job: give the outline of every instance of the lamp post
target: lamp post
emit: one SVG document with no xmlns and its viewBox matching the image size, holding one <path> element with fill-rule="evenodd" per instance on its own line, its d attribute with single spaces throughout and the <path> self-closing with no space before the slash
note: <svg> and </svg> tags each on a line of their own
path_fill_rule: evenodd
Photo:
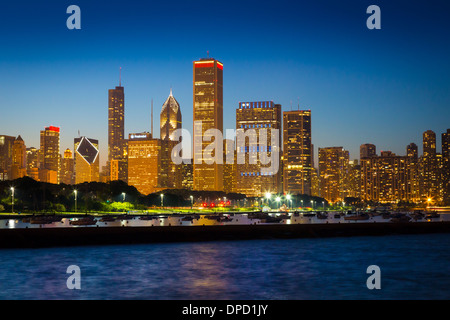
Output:
<svg viewBox="0 0 450 320">
<path fill-rule="evenodd" d="M 268 204 L 269 208 L 270 206 L 271 193 L 266 193 L 265 197 L 266 197 Z"/>
<path fill-rule="evenodd" d="M 123 198 L 123 202 L 125 202 L 126 197 L 126 193 L 124 191 L 122 194 Z"/>
<path fill-rule="evenodd" d="M 11 187 L 12 197 L 12 212 L 14 215 L 14 191 L 15 191 L 14 187 Z"/>
<path fill-rule="evenodd" d="M 325 205 L 324 201 L 322 202 L 323 206 L 323 210 L 325 210 Z"/>
<path fill-rule="evenodd" d="M 77 190 L 74 190 L 75 198 L 75 214 L 77 211 Z"/>
<path fill-rule="evenodd" d="M 429 198 L 427 200 L 428 206 L 426 207 L 430 207 L 432 200 L 433 199 Z"/>
<path fill-rule="evenodd" d="M 303 200 L 301 200 L 301 205 L 303 211 Z"/>
<path fill-rule="evenodd" d="M 164 194 L 159 195 L 161 196 L 161 207 L 163 207 L 163 200 Z"/>
<path fill-rule="evenodd" d="M 278 210 L 279 208 L 279 203 L 281 200 L 281 198 L 280 197 L 276 197 L 276 199 Z"/>
<path fill-rule="evenodd" d="M 292 199 L 291 201 L 291 195 L 288 194 L 286 197 L 286 198 L 288 201 L 289 208 L 291 208 L 291 203 Z"/>
<path fill-rule="evenodd" d="M 193 208 L 193 197 L 191 194 L 190 198 L 191 202 L 191 211 Z"/>
</svg>

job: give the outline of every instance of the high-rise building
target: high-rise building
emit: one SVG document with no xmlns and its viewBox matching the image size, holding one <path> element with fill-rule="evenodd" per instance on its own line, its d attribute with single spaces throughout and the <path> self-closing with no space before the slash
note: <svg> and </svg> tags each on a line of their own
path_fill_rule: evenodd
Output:
<svg viewBox="0 0 450 320">
<path fill-rule="evenodd" d="M 283 151 L 284 161 L 283 189 L 284 193 L 299 194 L 304 194 L 311 195 L 311 190 L 313 161 L 312 157 L 313 153 L 311 141 L 311 110 L 299 110 L 293 111 L 283 112 Z"/>
<path fill-rule="evenodd" d="M 275 194 L 282 191 L 281 178 L 281 125 L 282 121 L 281 116 L 281 105 L 276 104 L 272 101 L 259 101 L 257 102 L 240 102 L 239 107 L 236 111 L 236 122 L 237 134 L 236 145 L 237 161 L 236 170 L 236 192 L 244 194 L 248 197 L 260 197 L 270 192 Z M 275 164 L 271 163 L 267 164 L 260 160 L 263 153 L 268 155 L 268 159 L 274 155 L 277 157 L 278 167 L 272 167 L 277 171 L 270 172 L 262 169 L 268 169 Z M 245 141 L 239 141 L 240 133 L 245 137 Z M 278 134 L 277 140 L 273 144 L 272 139 Z M 265 143 L 261 146 L 260 142 L 265 139 Z"/>
<path fill-rule="evenodd" d="M 450 129 L 447 129 L 447 132 L 443 133 L 442 136 L 442 149 L 443 165 L 443 169 L 442 176 L 444 192 L 443 193 L 443 198 L 444 202 L 446 205 L 450 205 Z"/>
<path fill-rule="evenodd" d="M 361 196 L 363 200 L 390 203 L 394 203 L 398 201 L 413 201 L 410 187 L 410 164 L 413 158 L 406 156 L 398 156 L 389 151 L 384 151 L 380 156 L 372 157 L 368 157 L 361 160 Z"/>
<path fill-rule="evenodd" d="M 158 186 L 162 189 L 181 189 L 182 185 L 182 164 L 177 164 L 171 159 L 180 156 L 176 155 L 176 151 L 175 147 L 179 144 L 179 142 L 170 140 L 160 140 L 160 159 L 161 163 L 159 173 L 159 184 Z"/>
<path fill-rule="evenodd" d="M 347 197 L 349 197 L 360 198 L 361 194 L 361 167 L 358 161 L 356 159 L 352 161 L 349 161 L 348 173 L 346 177 L 345 178 L 346 182 L 345 184 L 347 188 Z"/>
<path fill-rule="evenodd" d="M 377 156 L 376 151 L 376 146 L 372 144 L 364 144 L 360 146 L 360 159 L 372 157 Z"/>
<path fill-rule="evenodd" d="M 40 165 L 39 176 L 39 180 L 42 182 L 52 183 L 55 184 L 59 183 L 60 159 L 60 128 L 58 127 L 51 126 L 44 128 L 46 129 L 40 132 L 40 146 L 39 155 L 40 157 L 39 161 Z"/>
<path fill-rule="evenodd" d="M 439 191 L 439 177 L 437 157 L 436 148 L 436 135 L 433 131 L 429 130 L 423 133 L 423 155 L 420 162 L 420 194 L 423 201 L 425 201 L 430 198 L 437 202 Z"/>
<path fill-rule="evenodd" d="M 60 183 L 70 185 L 74 184 L 74 160 L 72 151 L 70 149 L 66 149 L 64 153 L 64 155 L 61 161 L 61 172 Z"/>
<path fill-rule="evenodd" d="M 99 149 L 98 140 L 88 138 L 84 137 L 74 138 L 74 148 L 75 152 L 74 163 L 74 168 L 75 184 L 78 184 L 86 182 L 99 182 Z"/>
<path fill-rule="evenodd" d="M 14 140 L 13 149 L 13 162 L 11 172 L 11 180 L 14 180 L 20 178 L 25 177 L 27 173 L 26 147 L 24 142 L 20 135 L 19 135 L 15 141 Z"/>
<path fill-rule="evenodd" d="M 175 136 L 175 130 L 182 129 L 182 118 L 180 106 L 176 99 L 174 98 L 171 90 L 169 95 L 162 107 L 160 115 L 160 127 L 161 149 L 161 162 L 159 182 L 161 188 L 172 189 L 180 189 L 182 186 L 182 164 L 176 164 L 172 159 L 172 155 L 179 157 L 183 155 L 176 155 L 172 153 L 176 152 L 174 148 L 180 143 L 179 138 Z"/>
<path fill-rule="evenodd" d="M 38 156 L 39 152 L 35 147 L 31 147 L 26 149 L 27 157 L 27 176 L 37 181 L 39 181 L 39 158 Z"/>
<path fill-rule="evenodd" d="M 219 130 L 223 135 L 223 64 L 215 59 L 205 58 L 193 62 L 193 105 L 194 113 L 193 117 L 194 125 L 194 138 L 193 171 L 194 190 L 205 191 L 223 191 L 223 172 L 222 157 L 218 155 L 223 152 L 222 139 L 211 138 L 205 135 L 208 130 L 213 129 Z M 213 143 L 215 152 L 214 156 L 210 153 L 204 151 Z"/>
<path fill-rule="evenodd" d="M 12 136 L 0 135 L 0 181 L 7 180 L 11 180 L 11 170 L 13 159 L 13 145 L 16 138 Z"/>
<path fill-rule="evenodd" d="M 420 201 L 420 186 L 419 165 L 418 146 L 414 143 L 407 145 L 406 154 L 409 159 L 409 171 L 410 176 L 408 180 L 408 192 L 411 196 L 410 197 L 412 201 Z"/>
<path fill-rule="evenodd" d="M 124 141 L 124 131 L 125 109 L 124 87 L 119 85 L 114 89 L 109 89 L 108 121 L 108 160 L 118 159 L 123 158 L 124 152 L 123 139 Z"/>
<path fill-rule="evenodd" d="M 329 147 L 327 148 L 319 148 L 319 166 L 320 186 L 321 196 L 330 202 L 342 201 L 348 194 L 346 182 L 346 177 L 348 173 L 349 152 L 341 147 Z"/>
<path fill-rule="evenodd" d="M 311 195 L 314 196 L 319 197 L 320 195 L 320 184 L 319 173 L 317 168 L 313 167 L 312 169 L 311 176 Z"/>
<path fill-rule="evenodd" d="M 160 116 L 160 136 L 161 140 L 170 140 L 175 141 L 174 131 L 182 128 L 182 118 L 180 106 L 178 102 L 174 97 L 170 89 L 170 95 L 163 104 Z"/>
<path fill-rule="evenodd" d="M 182 189 L 189 190 L 193 190 L 193 161 L 191 158 L 190 161 L 182 164 Z"/>
<path fill-rule="evenodd" d="M 223 182 L 224 192 L 229 193 L 234 193 L 236 190 L 236 156 L 235 141 L 230 139 L 224 139 L 223 166 Z M 227 162 L 227 156 L 232 159 L 233 159 L 232 163 Z"/>
<path fill-rule="evenodd" d="M 141 133 L 139 134 L 130 134 L 128 141 L 128 184 L 135 187 L 141 194 L 146 195 L 159 191 L 160 179 L 161 155 L 161 139 L 153 139 L 150 133 Z"/>
</svg>

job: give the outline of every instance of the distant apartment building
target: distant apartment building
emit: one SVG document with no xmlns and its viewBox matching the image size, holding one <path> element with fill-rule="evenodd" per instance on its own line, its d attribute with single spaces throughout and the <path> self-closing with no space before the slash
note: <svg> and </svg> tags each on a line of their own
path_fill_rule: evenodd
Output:
<svg viewBox="0 0 450 320">
<path fill-rule="evenodd" d="M 443 194 L 443 198 L 444 202 L 446 205 L 450 205 L 450 129 L 449 130 L 448 128 L 446 132 L 442 134 L 442 149 L 443 165 L 443 169 L 442 176 L 444 193 Z"/>
<path fill-rule="evenodd" d="M 410 171 L 413 161 L 411 157 L 405 156 L 398 156 L 389 151 L 385 151 L 379 156 L 367 158 L 361 160 L 361 196 L 363 200 L 367 200 L 379 202 L 392 203 L 400 201 L 414 201 L 410 181 L 411 177 Z"/>
<path fill-rule="evenodd" d="M 373 144 L 364 144 L 360 146 L 360 159 L 372 157 L 377 156 L 376 150 L 376 146 Z"/>
<path fill-rule="evenodd" d="M 348 174 L 349 152 L 342 147 L 330 147 L 326 148 L 319 148 L 319 175 L 321 196 L 330 202 L 343 201 L 348 195 L 348 189 L 346 178 Z"/>
</svg>

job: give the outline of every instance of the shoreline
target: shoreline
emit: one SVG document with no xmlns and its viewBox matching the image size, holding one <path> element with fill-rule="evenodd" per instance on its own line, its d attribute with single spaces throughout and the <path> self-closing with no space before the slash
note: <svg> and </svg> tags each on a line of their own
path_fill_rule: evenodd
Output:
<svg viewBox="0 0 450 320">
<path fill-rule="evenodd" d="M 438 222 L 392 223 L 355 223 L 333 224 L 297 224 L 285 225 L 273 224 L 213 226 L 194 226 L 112 227 L 83 227 L 71 228 L 5 229 L 0 230 L 0 249 L 29 248 L 35 249 L 40 248 L 86 246 L 139 244 L 181 242 L 227 241 L 242 240 L 313 238 L 400 235 L 443 233 L 450 233 L 450 221 Z"/>
</svg>

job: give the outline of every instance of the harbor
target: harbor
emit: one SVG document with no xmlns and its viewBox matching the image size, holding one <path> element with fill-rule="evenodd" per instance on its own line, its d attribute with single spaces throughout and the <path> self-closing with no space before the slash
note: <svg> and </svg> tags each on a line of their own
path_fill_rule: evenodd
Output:
<svg viewBox="0 0 450 320">
<path fill-rule="evenodd" d="M 0 220 L 0 248 L 34 248 L 68 246 L 151 243 L 164 242 L 209 241 L 267 239 L 315 238 L 328 237 L 371 236 L 410 234 L 450 233 L 450 215 L 446 212 L 422 212 L 373 214 L 348 212 L 297 212 L 287 213 L 283 212 L 265 213 L 260 212 L 207 214 L 136 215 L 98 216 L 82 215 L 73 217 L 53 216 L 40 216 Z"/>
</svg>

